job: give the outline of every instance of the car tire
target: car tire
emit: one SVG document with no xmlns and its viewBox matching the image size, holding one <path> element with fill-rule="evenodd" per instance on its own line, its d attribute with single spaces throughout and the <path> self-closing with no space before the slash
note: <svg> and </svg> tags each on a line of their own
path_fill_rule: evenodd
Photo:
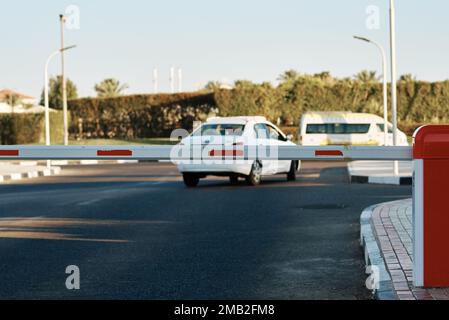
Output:
<svg viewBox="0 0 449 320">
<path fill-rule="evenodd" d="M 250 174 L 246 177 L 246 181 L 248 185 L 252 186 L 256 186 L 260 184 L 261 182 L 262 171 L 262 167 L 259 161 L 257 161 L 253 163 Z"/>
<path fill-rule="evenodd" d="M 183 180 L 185 185 L 189 188 L 197 187 L 198 183 L 199 185 L 199 180 L 200 180 L 198 176 L 194 175 L 195 174 L 184 173 L 183 176 Z"/>
<path fill-rule="evenodd" d="M 296 161 L 292 161 L 291 164 L 289 172 L 287 174 L 287 181 L 296 181 L 296 178 L 297 166 L 298 168 L 297 163 Z"/>
<path fill-rule="evenodd" d="M 236 185 L 238 184 L 238 180 L 239 180 L 238 176 L 234 175 L 231 175 L 229 178 L 231 185 Z"/>
</svg>

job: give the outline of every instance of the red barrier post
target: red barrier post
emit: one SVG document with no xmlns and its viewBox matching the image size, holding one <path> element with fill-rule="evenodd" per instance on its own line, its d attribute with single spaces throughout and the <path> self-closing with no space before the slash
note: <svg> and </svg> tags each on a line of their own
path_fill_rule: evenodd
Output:
<svg viewBox="0 0 449 320">
<path fill-rule="evenodd" d="M 437 125 L 428 125 L 417 130 L 414 136 L 413 154 L 414 162 L 414 236 L 414 280 L 415 286 L 428 288 L 449 287 L 449 126 Z"/>
</svg>

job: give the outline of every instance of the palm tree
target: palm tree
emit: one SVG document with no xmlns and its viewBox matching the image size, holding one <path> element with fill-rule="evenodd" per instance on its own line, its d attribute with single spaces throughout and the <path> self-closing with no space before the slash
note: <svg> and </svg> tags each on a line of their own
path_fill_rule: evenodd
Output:
<svg viewBox="0 0 449 320">
<path fill-rule="evenodd" d="M 219 90 L 222 85 L 222 83 L 218 81 L 210 81 L 205 85 L 204 89 L 208 91 L 214 91 Z"/>
<path fill-rule="evenodd" d="M 325 72 L 318 73 L 313 75 L 313 77 L 318 79 L 322 81 L 323 83 L 331 85 L 335 83 L 335 79 L 334 78 L 329 71 L 323 71 Z"/>
<path fill-rule="evenodd" d="M 97 96 L 100 98 L 109 98 L 116 97 L 122 95 L 123 91 L 124 91 L 130 87 L 126 84 L 121 84 L 118 80 L 111 78 L 109 78 L 104 80 L 100 83 L 95 85 L 95 91 L 97 92 Z"/>
<path fill-rule="evenodd" d="M 401 76 L 400 77 L 399 81 L 404 82 L 412 82 L 416 81 L 416 77 L 415 77 L 411 74 L 405 74 Z"/>
<path fill-rule="evenodd" d="M 358 81 L 364 84 L 369 84 L 376 83 L 379 81 L 379 77 L 377 75 L 376 71 L 370 71 L 364 70 L 357 74 L 356 74 L 354 78 Z"/>
<path fill-rule="evenodd" d="M 296 81 L 301 75 L 297 71 L 293 70 L 287 70 L 289 71 L 285 71 L 282 75 L 280 75 L 278 79 L 280 82 L 287 83 Z"/>
<path fill-rule="evenodd" d="M 313 75 L 313 77 L 319 78 L 319 79 L 323 80 L 327 80 L 331 78 L 332 78 L 332 76 L 330 72 L 328 71 L 323 71 L 325 72 L 318 73 Z"/>
<path fill-rule="evenodd" d="M 12 93 L 7 93 L 4 98 L 5 103 L 12 107 L 11 108 L 12 113 L 14 113 L 14 108 L 22 103 L 20 96 L 16 94 Z"/>
<path fill-rule="evenodd" d="M 255 87 L 256 85 L 252 82 L 248 80 L 236 80 L 234 83 L 235 88 L 242 89 L 251 89 Z"/>
</svg>

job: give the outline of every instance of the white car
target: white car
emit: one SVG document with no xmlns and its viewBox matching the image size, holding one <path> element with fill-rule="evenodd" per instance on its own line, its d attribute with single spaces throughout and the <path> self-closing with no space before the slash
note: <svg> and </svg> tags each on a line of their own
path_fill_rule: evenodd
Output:
<svg viewBox="0 0 449 320">
<path fill-rule="evenodd" d="M 251 161 L 245 160 L 235 161 L 235 153 L 228 154 L 220 148 L 224 147 L 228 148 L 250 146 L 263 146 L 276 149 L 276 146 L 297 146 L 282 131 L 263 117 L 234 117 L 222 118 L 218 117 L 209 119 L 198 128 L 190 135 L 182 140 L 180 145 L 185 146 L 199 145 L 203 148 L 209 148 L 209 155 L 218 155 L 220 159 L 224 160 L 224 156 L 231 158 L 226 161 L 215 161 L 211 163 L 206 163 L 202 161 L 184 161 L 177 163 L 179 171 L 182 173 L 184 182 L 187 187 L 196 187 L 200 179 L 209 176 L 229 176 L 231 184 L 236 184 L 239 178 L 245 178 L 249 185 L 254 186 L 260 184 L 262 176 L 281 174 L 286 174 L 289 181 L 296 180 L 296 173 L 300 167 L 300 161 L 282 160 L 263 160 Z"/>
</svg>

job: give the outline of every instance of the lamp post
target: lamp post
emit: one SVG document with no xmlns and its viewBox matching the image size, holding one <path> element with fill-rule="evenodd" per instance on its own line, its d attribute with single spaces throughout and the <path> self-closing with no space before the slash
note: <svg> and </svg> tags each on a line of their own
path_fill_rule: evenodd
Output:
<svg viewBox="0 0 449 320">
<path fill-rule="evenodd" d="M 170 69 L 170 74 L 169 78 L 170 86 L 170 91 L 172 94 L 175 93 L 175 68 L 172 66 Z"/>
<path fill-rule="evenodd" d="M 397 82 L 396 59 L 396 35 L 395 8 L 395 4 L 394 0 L 390 0 L 390 47 L 391 53 L 391 95 L 392 111 L 393 133 L 393 145 L 397 147 Z M 394 161 L 394 174 L 399 176 L 399 168 L 398 161 Z"/>
<path fill-rule="evenodd" d="M 75 48 L 77 46 L 68 46 L 70 47 L 63 48 L 53 52 L 54 53 L 50 54 L 46 61 L 44 73 L 44 92 L 45 114 L 45 141 L 47 146 L 50 146 L 51 143 L 50 138 L 50 128 L 49 105 L 49 83 L 48 70 L 49 64 L 52 58 L 58 54 L 71 49 Z M 47 162 L 47 165 L 49 165 L 49 162 Z"/>
<path fill-rule="evenodd" d="M 65 68 L 64 49 L 63 51 L 64 45 L 64 31 L 66 19 L 64 15 L 59 15 L 60 21 L 61 43 L 60 49 L 61 55 L 61 67 L 62 89 L 62 99 L 63 115 L 64 137 L 64 145 L 68 145 L 69 142 L 68 127 L 67 92 L 67 88 L 65 72 Z"/>
<path fill-rule="evenodd" d="M 183 88 L 183 72 L 182 68 L 178 68 L 178 91 L 179 93 L 182 92 Z"/>
<path fill-rule="evenodd" d="M 153 70 L 153 93 L 156 94 L 158 93 L 158 89 L 159 75 L 158 70 L 159 69 L 155 68 Z"/>
<path fill-rule="evenodd" d="M 378 43 L 369 39 L 363 37 L 355 36 L 354 37 L 355 39 L 367 42 L 372 44 L 376 46 L 379 50 L 381 54 L 382 61 L 383 79 L 383 101 L 384 123 L 384 141 L 385 145 L 388 145 L 388 94 L 387 77 L 387 73 L 386 54 L 384 48 Z"/>
</svg>

